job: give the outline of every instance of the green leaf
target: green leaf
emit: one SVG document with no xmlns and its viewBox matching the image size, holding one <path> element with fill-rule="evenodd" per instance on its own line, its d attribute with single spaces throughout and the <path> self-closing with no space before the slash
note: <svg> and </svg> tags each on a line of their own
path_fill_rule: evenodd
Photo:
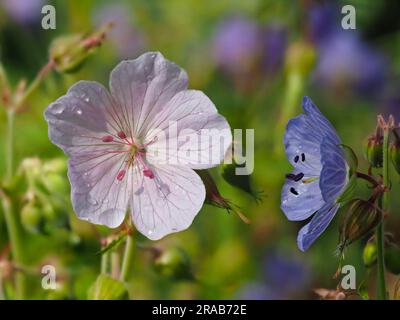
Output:
<svg viewBox="0 0 400 320">
<path fill-rule="evenodd" d="M 117 280 L 108 275 L 104 274 L 100 274 L 95 281 L 88 291 L 88 300 L 128 300 L 128 292 L 123 282 Z"/>
<path fill-rule="evenodd" d="M 98 252 L 97 253 L 98 255 L 102 255 L 106 253 L 116 247 L 125 239 L 127 235 L 126 233 L 122 233 L 120 236 L 115 239 L 111 241 L 108 245 L 103 248 Z"/>
</svg>

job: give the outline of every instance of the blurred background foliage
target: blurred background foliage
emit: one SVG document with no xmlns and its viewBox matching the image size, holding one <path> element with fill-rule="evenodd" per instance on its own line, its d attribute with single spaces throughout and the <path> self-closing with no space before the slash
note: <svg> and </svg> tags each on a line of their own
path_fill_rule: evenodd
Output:
<svg viewBox="0 0 400 320">
<path fill-rule="evenodd" d="M 0 57 L 13 87 L 22 77 L 31 80 L 48 59 L 48 49 L 51 41 L 65 34 L 88 32 L 107 22 L 114 24 L 101 48 L 77 72 L 66 75 L 51 72 L 40 88 L 31 97 L 24 111 L 17 115 L 15 148 L 19 174 L 31 182 L 19 194 L 19 212 L 25 232 L 24 244 L 28 262 L 24 269 L 14 272 L 27 272 L 29 281 L 28 299 L 87 299 L 88 290 L 99 274 L 101 240 L 118 232 L 78 221 L 71 209 L 64 154 L 49 142 L 43 112 L 49 103 L 65 93 L 69 86 L 80 79 L 93 80 L 107 84 L 110 71 L 121 59 L 132 59 L 147 51 L 158 51 L 188 71 L 191 87 L 204 91 L 234 128 L 255 128 L 255 168 L 252 178 L 253 188 L 266 194 L 261 203 L 257 204 L 252 197 L 231 186 L 222 179 L 218 168 L 212 171 L 221 193 L 240 207 L 251 221 L 249 225 L 244 224 L 238 217 L 206 204 L 188 230 L 153 243 L 136 232 L 137 247 L 129 290 L 133 298 L 227 299 L 234 298 L 264 299 L 317 298 L 312 289 L 318 287 L 335 289 L 338 280 L 331 279 L 339 264 L 334 254 L 338 241 L 338 216 L 309 252 L 301 253 L 296 247 L 296 235 L 303 223 L 288 222 L 280 208 L 280 192 L 285 176 L 291 169 L 284 155 L 282 140 L 284 126 L 288 118 L 301 113 L 301 95 L 309 95 L 337 129 L 344 143 L 353 147 L 359 157 L 362 169 L 367 170 L 367 163 L 362 156 L 365 139 L 374 130 L 377 113 L 394 114 L 400 121 L 400 3 L 396 1 L 353 1 L 191 0 L 84 1 L 0 0 Z M 4 218 L 0 213 L 0 247 L 1 271 L 6 294 L 12 295 L 11 274 L 6 268 L 9 244 Z M 376 271 L 364 267 L 361 251 L 366 241 L 360 241 L 350 246 L 344 263 L 356 266 L 358 283 Z M 400 197 L 391 196 L 391 213 L 387 227 L 398 242 L 400 235 Z M 42 289 L 40 269 L 43 264 L 56 265 L 58 286 L 56 291 Z M 357 11 L 357 30 L 342 30 L 341 25 L 341 6 L 352 3 Z M 42 30 L 41 25 L 41 7 L 45 4 L 55 5 L 58 24 L 56 30 Z M 5 158 L 4 152 L 6 113 L 0 109 L 0 174 L 4 176 Z M 120 245 L 111 254 L 111 263 L 117 266 L 124 246 Z M 399 194 L 399 177 L 392 174 L 393 195 Z M 369 194 L 365 186 L 360 184 L 358 192 L 360 196 Z M 388 277 L 391 289 L 396 278 L 389 273 Z"/>
</svg>

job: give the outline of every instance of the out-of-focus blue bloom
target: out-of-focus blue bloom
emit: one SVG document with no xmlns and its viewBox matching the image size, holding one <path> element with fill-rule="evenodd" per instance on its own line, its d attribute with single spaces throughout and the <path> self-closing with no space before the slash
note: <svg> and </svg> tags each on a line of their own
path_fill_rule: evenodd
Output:
<svg viewBox="0 0 400 320">
<path fill-rule="evenodd" d="M 350 92 L 354 91 L 359 94 L 365 95 L 370 97 L 379 94 L 383 87 L 387 71 L 387 62 L 383 55 L 378 52 L 361 39 L 361 37 L 356 30 L 344 30 L 341 26 L 341 20 L 340 7 L 331 3 L 325 4 L 311 6 L 308 17 L 309 32 L 311 38 L 317 47 L 319 56 L 314 74 L 315 82 L 319 85 L 334 93 Z"/>
<path fill-rule="evenodd" d="M 107 33 L 109 38 L 115 47 L 115 48 L 120 59 L 130 59 L 136 57 L 137 54 L 141 52 L 144 46 L 145 42 L 143 35 L 134 27 L 131 21 L 130 9 L 122 4 L 110 4 L 98 8 L 95 12 L 94 19 L 97 24 L 102 25 L 111 22 L 113 23 L 113 28 Z"/>
<path fill-rule="evenodd" d="M 263 274 L 261 282 L 252 282 L 245 285 L 240 291 L 239 298 L 247 300 L 271 300 L 288 299 L 301 293 L 309 288 L 311 281 L 311 275 L 309 266 L 298 257 L 289 254 L 289 255 L 275 251 L 271 251 L 266 255 L 263 266 Z"/>
<path fill-rule="evenodd" d="M 41 15 L 41 9 L 44 4 L 42 0 L 28 0 L 30 1 L 22 0 L 0 0 L 0 4 L 4 9 L 9 16 L 15 21 L 20 24 L 25 25 L 29 24 L 38 20 Z"/>
<path fill-rule="evenodd" d="M 243 17 L 231 17 L 221 22 L 217 27 L 214 39 L 213 48 L 214 58 L 218 66 L 231 73 L 236 74 L 247 72 L 259 57 L 261 49 L 260 32 L 258 25 L 254 22 Z"/>
<path fill-rule="evenodd" d="M 337 92 L 343 90 L 355 90 L 359 93 L 370 96 L 374 94 L 379 93 L 383 86 L 386 72 L 386 63 L 384 57 L 362 42 L 357 33 L 340 31 L 325 40 L 319 49 L 319 57 L 314 75 L 317 83 Z"/>
<path fill-rule="evenodd" d="M 297 243 L 300 250 L 306 251 L 311 245 L 322 233 L 326 229 L 338 210 L 340 205 L 337 201 L 338 197 L 342 194 L 349 180 L 348 173 L 348 166 L 341 146 L 341 141 L 333 127 L 308 97 L 303 97 L 303 104 L 304 113 L 290 120 L 287 125 L 284 141 L 286 155 L 294 168 L 293 172 L 288 175 L 281 194 L 281 208 L 290 221 L 300 221 L 305 220 L 313 216 L 310 222 L 303 227 L 298 234 Z"/>
<path fill-rule="evenodd" d="M 308 12 L 308 29 L 311 40 L 315 43 L 321 43 L 333 34 L 334 32 L 339 30 L 340 26 L 340 22 L 339 17 L 340 7 L 332 3 L 324 3 L 311 6 Z"/>
<path fill-rule="evenodd" d="M 273 76 L 279 71 L 283 64 L 287 42 L 287 38 L 286 29 L 282 26 L 274 23 L 268 25 L 262 26 L 254 21 L 241 17 L 236 16 L 227 19 L 221 22 L 217 27 L 213 42 L 213 54 L 216 65 L 229 74 L 234 76 L 246 78 L 245 81 L 248 82 L 248 77 L 245 77 L 250 73 L 256 76 Z"/>
<path fill-rule="evenodd" d="M 276 25 L 270 25 L 265 27 L 261 34 L 262 40 L 262 54 L 263 70 L 268 74 L 275 74 L 282 68 L 284 60 L 286 48 L 287 48 L 287 33 L 286 29 L 282 26 Z"/>
<path fill-rule="evenodd" d="M 264 265 L 265 275 L 269 286 L 274 289 L 275 292 L 287 293 L 287 294 L 296 292 L 306 287 L 310 283 L 311 276 L 309 267 L 299 258 L 293 255 L 287 255 L 273 251 L 265 257 Z"/>
</svg>

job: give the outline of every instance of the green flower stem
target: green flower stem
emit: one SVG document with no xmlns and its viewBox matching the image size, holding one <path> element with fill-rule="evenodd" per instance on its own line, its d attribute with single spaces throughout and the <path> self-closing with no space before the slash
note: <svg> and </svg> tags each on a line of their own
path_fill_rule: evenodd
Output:
<svg viewBox="0 0 400 320">
<path fill-rule="evenodd" d="M 22 242 L 22 230 L 18 220 L 12 203 L 10 198 L 6 195 L 2 193 L 2 204 L 6 223 L 12 250 L 13 262 L 19 267 L 24 267 L 25 260 Z M 17 271 L 15 278 L 16 287 L 15 288 L 15 298 L 21 300 L 26 297 L 26 277 L 23 271 Z"/>
<path fill-rule="evenodd" d="M 378 225 L 376 230 L 377 252 L 377 300 L 385 300 L 387 297 L 385 277 L 384 245 L 384 223 L 383 219 L 379 225 Z M 384 132 L 383 149 L 383 182 L 386 187 L 389 187 L 389 148 L 388 144 L 389 140 L 389 130 L 385 128 Z M 388 208 L 388 192 L 384 192 L 382 196 L 379 200 L 379 206 L 383 212 L 387 212 Z"/>
<path fill-rule="evenodd" d="M 7 195 L 2 192 L 1 195 L 2 204 L 8 233 L 11 244 L 12 255 L 14 263 L 20 267 L 24 265 L 24 258 L 22 242 L 22 230 L 16 215 L 15 209 L 11 200 L 8 195 Z M 13 110 L 7 110 L 7 133 L 5 150 L 6 154 L 6 177 L 7 181 L 10 181 L 13 175 L 14 133 L 14 116 L 15 114 Z M 23 272 L 16 272 L 16 279 L 15 298 L 23 300 L 26 295 L 26 278 Z"/>
<path fill-rule="evenodd" d="M 102 254 L 101 259 L 101 273 L 103 274 L 107 274 L 109 270 L 110 258 L 110 256 L 108 252 L 106 252 Z"/>
<path fill-rule="evenodd" d="M 14 120 L 15 112 L 12 110 L 7 110 L 7 126 L 6 149 L 5 151 L 6 155 L 6 178 L 9 182 L 11 180 L 13 173 L 13 159 L 14 149 L 13 151 L 14 143 Z"/>
<path fill-rule="evenodd" d="M 133 262 L 133 258 L 135 249 L 135 245 L 133 237 L 133 235 L 128 235 L 127 237 L 125 250 L 122 265 L 120 277 L 120 280 L 126 282 L 129 278 L 130 272 L 132 268 Z"/>
<path fill-rule="evenodd" d="M 17 110 L 22 107 L 23 104 L 29 97 L 39 86 L 42 82 L 43 80 L 48 74 L 55 66 L 55 62 L 51 59 L 38 73 L 34 80 L 31 83 L 28 88 L 24 91 L 22 95 L 18 97 L 14 107 L 16 111 Z"/>
</svg>

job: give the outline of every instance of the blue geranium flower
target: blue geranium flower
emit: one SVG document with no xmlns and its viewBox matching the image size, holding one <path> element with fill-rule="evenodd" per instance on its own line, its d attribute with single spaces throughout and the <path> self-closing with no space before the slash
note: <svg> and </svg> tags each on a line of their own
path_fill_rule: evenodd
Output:
<svg viewBox="0 0 400 320">
<path fill-rule="evenodd" d="M 340 207 L 338 199 L 344 192 L 349 181 L 349 169 L 340 140 L 334 128 L 309 98 L 305 96 L 302 101 L 304 113 L 292 119 L 288 123 L 284 140 L 286 154 L 294 169 L 292 173 L 288 174 L 282 190 L 281 201 L 281 208 L 289 220 L 294 221 L 306 220 L 312 216 L 311 221 L 302 228 L 298 234 L 297 243 L 300 250 L 306 251 L 311 245 L 323 232 L 327 227 Z"/>
</svg>

